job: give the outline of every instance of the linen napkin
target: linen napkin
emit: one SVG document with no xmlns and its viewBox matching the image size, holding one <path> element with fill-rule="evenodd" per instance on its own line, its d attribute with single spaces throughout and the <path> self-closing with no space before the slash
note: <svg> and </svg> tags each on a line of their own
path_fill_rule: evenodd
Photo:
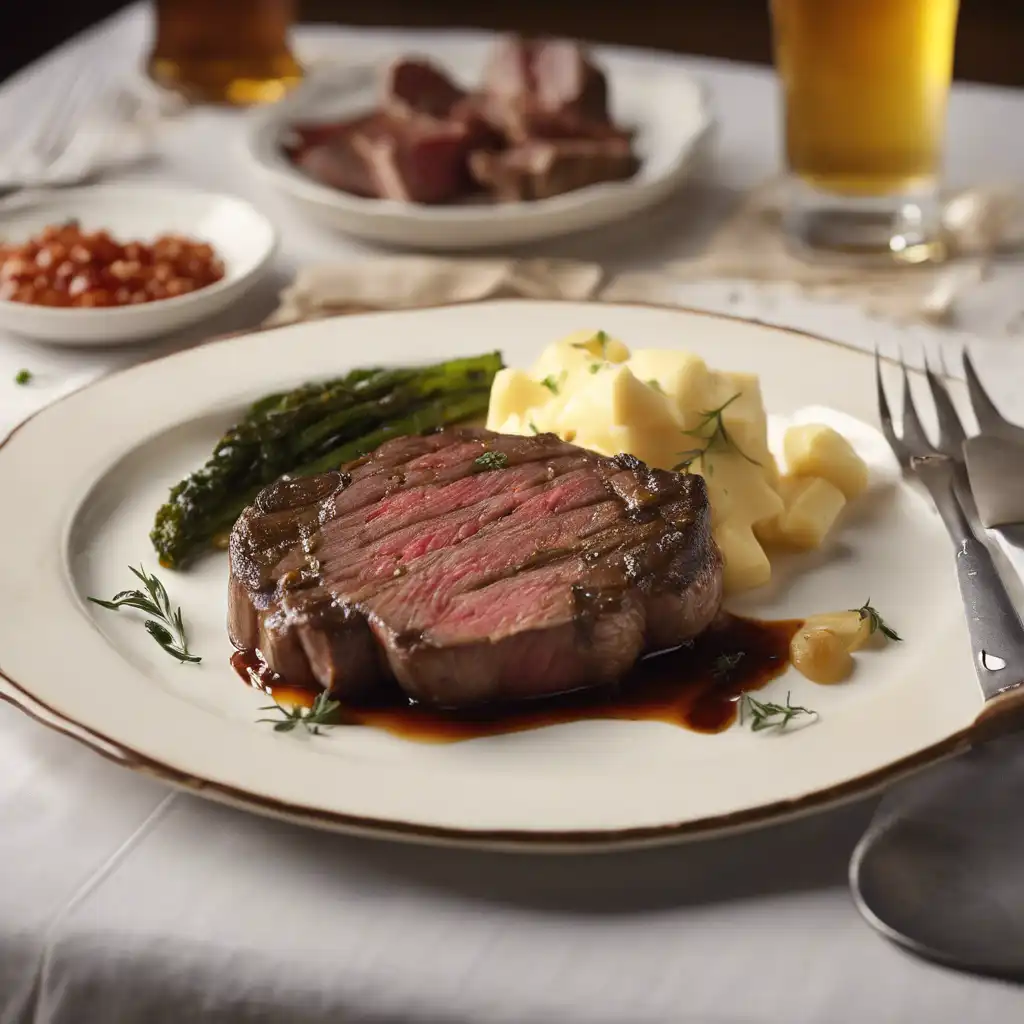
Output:
<svg viewBox="0 0 1024 1024">
<path fill-rule="evenodd" d="M 511 297 L 558 300 L 640 303 L 698 309 L 804 330 L 868 352 L 878 346 L 884 354 L 897 355 L 902 350 L 909 364 L 923 369 L 925 356 L 959 377 L 960 353 L 965 344 L 985 363 L 989 343 L 948 328 L 939 331 L 924 321 L 909 325 L 869 315 L 862 304 L 822 300 L 793 286 L 780 302 L 752 282 L 680 277 L 672 267 L 640 272 L 609 273 L 596 262 L 550 258 L 450 258 L 404 255 L 375 257 L 359 261 L 311 265 L 300 270 L 292 283 L 281 292 L 277 308 L 262 322 L 266 328 L 363 311 L 418 308 Z M 1024 358 L 1018 359 L 1003 346 L 992 356 L 1024 366 Z"/>
<path fill-rule="evenodd" d="M 738 279 L 770 285 L 782 291 L 856 305 L 869 314 L 902 323 L 915 322 L 951 323 L 958 302 L 987 276 L 995 255 L 1024 247 L 1024 189 L 1010 184 L 979 186 L 954 195 L 944 205 L 942 217 L 944 231 L 954 259 L 944 264 L 912 266 L 870 266 L 847 260 L 804 260 L 790 247 L 782 224 L 787 190 L 783 179 L 771 179 L 742 198 L 731 216 L 716 231 L 704 251 L 696 258 L 669 264 L 665 272 L 679 280 Z"/>
<path fill-rule="evenodd" d="M 597 264 L 568 260 L 544 259 L 470 259 L 399 256 L 363 262 L 312 266 L 300 270 L 293 284 L 282 292 L 280 306 L 265 322 L 265 326 L 276 326 L 347 313 L 388 309 L 408 309 L 505 297 L 581 300 L 594 298 L 605 275 Z"/>
<path fill-rule="evenodd" d="M 0 193 L 9 189 L 71 185 L 145 161 L 154 153 L 157 135 L 166 121 L 186 109 L 184 101 L 137 74 L 111 78 L 91 68 L 69 79 L 59 79 L 43 102 L 39 116 L 11 135 L 0 159 Z M 52 145 L 52 154 L 39 154 L 36 150 Z"/>
</svg>

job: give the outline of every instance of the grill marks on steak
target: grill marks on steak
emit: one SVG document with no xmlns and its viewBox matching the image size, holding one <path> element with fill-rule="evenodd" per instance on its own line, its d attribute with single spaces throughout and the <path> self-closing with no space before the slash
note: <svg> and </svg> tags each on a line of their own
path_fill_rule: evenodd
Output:
<svg viewBox="0 0 1024 1024">
<path fill-rule="evenodd" d="M 395 439 L 339 473 L 273 484 L 243 513 L 232 533 L 229 628 L 237 647 L 259 647 L 270 666 L 295 683 L 319 682 L 341 696 L 352 696 L 392 675 L 412 698 L 450 707 L 537 696 L 615 681 L 645 649 L 675 645 L 700 632 L 716 614 L 721 600 L 721 559 L 712 538 L 702 478 L 650 470 L 632 457 L 603 458 L 547 435 L 525 438 L 459 428 L 424 437 Z M 475 461 L 486 449 L 503 453 L 507 461 L 502 469 L 485 470 Z"/>
</svg>

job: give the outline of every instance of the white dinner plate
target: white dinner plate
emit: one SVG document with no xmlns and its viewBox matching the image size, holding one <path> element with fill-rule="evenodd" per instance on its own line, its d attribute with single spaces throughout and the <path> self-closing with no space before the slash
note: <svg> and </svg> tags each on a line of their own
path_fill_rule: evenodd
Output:
<svg viewBox="0 0 1024 1024">
<path fill-rule="evenodd" d="M 244 295 L 260 278 L 269 265 L 277 245 L 276 232 L 271 223 L 251 205 L 237 198 L 182 187 L 151 184 L 123 184 L 51 190 L 20 194 L 0 204 L 0 239 L 6 242 L 24 242 L 47 226 L 77 219 L 85 231 L 106 230 L 119 241 L 152 241 L 161 234 L 178 234 L 211 244 L 225 264 L 225 277 L 209 286 L 180 296 L 136 305 L 95 309 L 43 307 L 0 299 L 0 328 L 34 339 L 81 346 L 130 343 L 171 333 L 216 315 Z"/>
<path fill-rule="evenodd" d="M 324 69 L 284 100 L 253 115 L 246 143 L 255 168 L 278 190 L 295 201 L 316 221 L 365 240 L 396 246 L 438 250 L 464 250 L 516 244 L 555 237 L 615 221 L 655 204 L 676 190 L 689 174 L 698 145 L 712 121 L 700 86 L 685 73 L 661 66 L 611 58 L 605 64 L 609 77 L 614 122 L 637 129 L 636 145 L 643 164 L 637 174 L 627 181 L 600 183 L 548 199 L 521 203 L 425 205 L 359 197 L 322 185 L 296 168 L 282 152 L 281 141 L 291 123 L 347 118 L 369 110 L 378 104 L 377 68 Z M 447 50 L 439 60 L 466 87 L 479 80 L 489 43 L 465 40 Z"/>
<path fill-rule="evenodd" d="M 8 606 L 0 621 L 0 689 L 9 700 L 123 763 L 214 798 L 323 827 L 417 839 L 545 849 L 591 849 L 700 836 L 784 817 L 863 793 L 970 740 L 984 702 L 974 676 L 949 539 L 925 497 L 902 482 L 875 423 L 873 361 L 866 354 L 787 330 L 711 315 L 645 306 L 507 301 L 418 311 L 386 312 L 311 322 L 216 342 L 109 376 L 49 407 L 21 426 L 0 449 L 0 525 Z M 133 613 L 112 613 L 86 603 L 86 595 L 106 596 L 133 584 L 128 565 L 157 566 L 146 534 L 169 486 L 204 461 L 221 432 L 256 397 L 367 362 L 400 364 L 500 348 L 509 365 L 527 365 L 547 343 L 578 329 L 606 329 L 633 347 L 680 347 L 700 353 L 716 368 L 757 372 L 776 427 L 792 418 L 829 420 L 845 431 L 872 466 L 872 487 L 850 507 L 824 550 L 779 564 L 774 584 L 732 603 L 734 610 L 773 620 L 859 606 L 869 598 L 906 639 L 860 656 L 849 683 L 818 687 L 790 670 L 762 693 L 815 709 L 820 717 L 801 729 L 755 733 L 739 724 L 712 736 L 653 721 L 585 721 L 448 744 L 425 744 L 366 727 L 336 727 L 318 737 L 278 732 L 256 721 L 266 697 L 242 684 L 227 662 L 232 651 L 225 631 L 227 559 L 212 553 L 187 572 L 158 571 L 183 612 L 200 666 L 178 665 L 156 646 Z"/>
</svg>

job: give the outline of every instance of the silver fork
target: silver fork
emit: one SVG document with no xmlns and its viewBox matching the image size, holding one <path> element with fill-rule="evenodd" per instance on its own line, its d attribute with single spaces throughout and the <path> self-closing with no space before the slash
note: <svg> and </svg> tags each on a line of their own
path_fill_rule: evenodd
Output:
<svg viewBox="0 0 1024 1024">
<path fill-rule="evenodd" d="M 882 376 L 880 358 L 876 350 L 876 377 L 880 418 L 883 432 L 905 475 L 916 477 L 927 489 L 955 546 L 958 583 L 968 624 L 976 672 L 986 702 L 1024 684 L 1024 628 L 986 545 L 980 540 L 970 521 L 974 512 L 962 460 L 963 428 L 949 395 L 940 378 L 929 369 L 926 376 L 936 405 L 939 424 L 939 444 L 932 444 L 918 416 L 905 363 L 901 362 L 903 377 L 903 407 L 902 438 L 896 434 Z"/>
</svg>

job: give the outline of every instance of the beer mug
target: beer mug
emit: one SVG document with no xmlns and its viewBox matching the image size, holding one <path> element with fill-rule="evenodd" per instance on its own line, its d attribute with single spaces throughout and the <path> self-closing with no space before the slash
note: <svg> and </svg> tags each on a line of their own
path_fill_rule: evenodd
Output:
<svg viewBox="0 0 1024 1024">
<path fill-rule="evenodd" d="M 150 78 L 194 101 L 246 105 L 276 101 L 301 80 L 302 72 L 289 47 L 288 33 L 295 16 L 296 0 L 155 0 L 156 39 L 148 64 Z"/>
<path fill-rule="evenodd" d="M 939 226 L 938 192 L 959 0 L 771 0 L 775 56 L 784 94 L 786 157 L 792 185 L 786 223 L 793 239 L 804 248 L 859 254 L 883 254 L 900 261 L 916 263 L 944 257 Z"/>
</svg>

